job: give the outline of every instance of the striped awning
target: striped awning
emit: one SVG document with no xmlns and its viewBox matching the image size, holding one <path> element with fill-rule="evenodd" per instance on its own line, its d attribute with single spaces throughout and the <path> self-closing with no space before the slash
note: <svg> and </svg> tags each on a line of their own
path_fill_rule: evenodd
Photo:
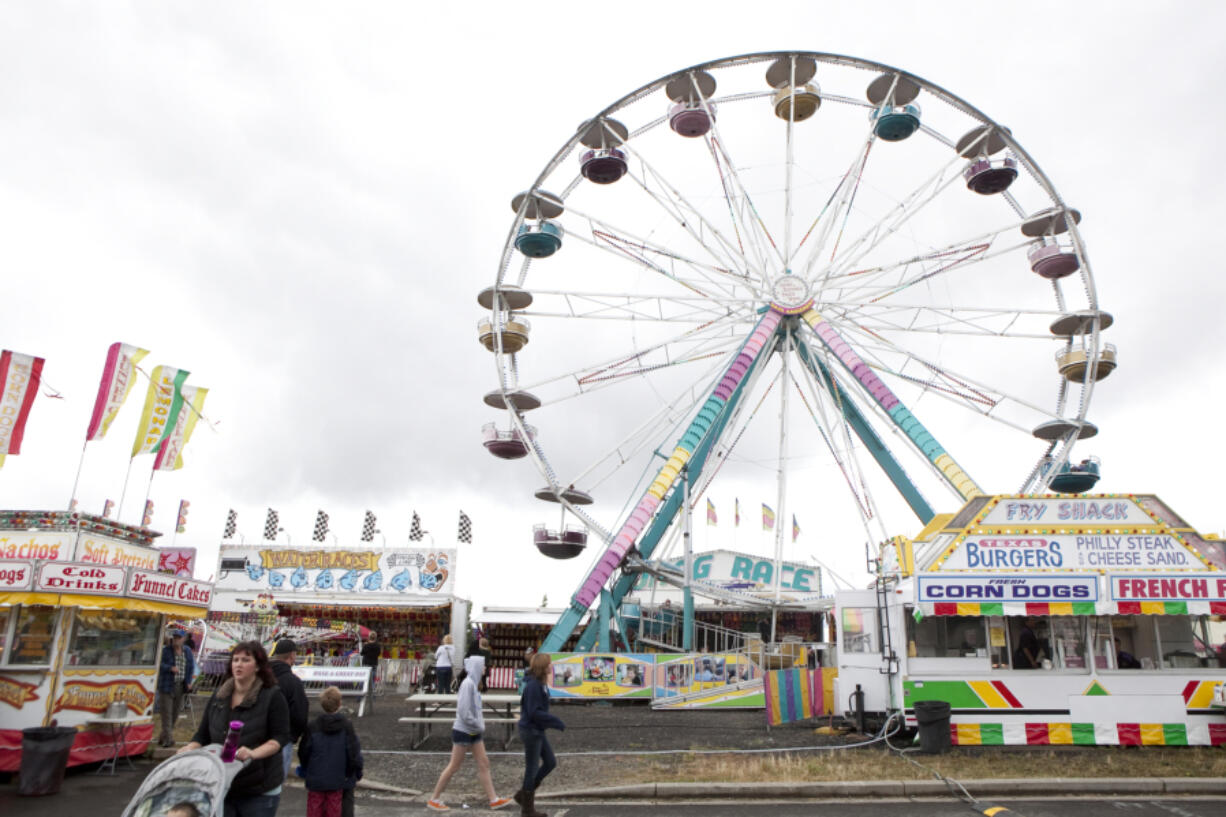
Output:
<svg viewBox="0 0 1226 817">
<path fill-rule="evenodd" d="M 1112 615 L 1199 615 L 1203 614 L 1226 615 L 1226 602 L 1202 601 L 1154 602 L 1132 601 L 1100 601 L 1093 602 L 1005 603 L 954 602 L 944 603 L 922 603 L 917 606 L 923 615 L 952 616 L 1014 616 L 1033 615 L 1037 616 Z"/>
</svg>

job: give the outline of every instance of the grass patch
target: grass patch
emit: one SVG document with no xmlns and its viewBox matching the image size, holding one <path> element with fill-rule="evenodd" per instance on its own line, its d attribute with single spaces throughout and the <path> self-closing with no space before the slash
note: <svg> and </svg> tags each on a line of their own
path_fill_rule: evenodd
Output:
<svg viewBox="0 0 1226 817">
<path fill-rule="evenodd" d="M 1015 778 L 1091 778 L 1226 777 L 1226 751 L 1207 747 L 1078 747 L 1041 749 L 998 747 L 991 749 L 954 749 L 944 755 L 912 755 L 922 764 L 954 779 Z M 931 774 L 889 751 L 874 748 L 771 755 L 680 755 L 673 757 L 644 759 L 639 773 L 652 782 L 705 782 L 906 780 L 931 778 Z"/>
</svg>

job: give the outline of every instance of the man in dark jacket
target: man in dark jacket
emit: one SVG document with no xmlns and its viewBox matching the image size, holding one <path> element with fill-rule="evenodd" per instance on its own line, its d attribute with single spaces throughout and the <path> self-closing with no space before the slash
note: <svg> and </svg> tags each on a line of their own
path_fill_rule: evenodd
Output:
<svg viewBox="0 0 1226 817">
<path fill-rule="evenodd" d="M 362 778 L 363 764 L 359 740 L 350 722 L 339 710 L 341 699 L 340 691 L 335 687 L 329 687 L 320 695 L 320 705 L 325 712 L 311 722 L 299 745 L 300 774 L 304 779 L 308 794 L 307 817 L 317 814 L 336 813 L 334 809 L 339 806 L 342 815 L 353 815 L 352 793 L 358 779 Z"/>
<path fill-rule="evenodd" d="M 161 718 L 161 733 L 158 740 L 160 746 L 169 747 L 174 745 L 173 731 L 183 705 L 185 695 L 195 673 L 195 668 L 193 652 L 185 643 L 186 633 L 179 628 L 170 632 L 170 642 L 164 646 L 160 661 L 157 688 Z"/>
<path fill-rule="evenodd" d="M 292 741 L 283 747 L 283 770 L 287 778 L 292 758 L 293 747 L 307 728 L 309 705 L 302 681 L 292 671 L 292 667 L 296 660 L 297 647 L 295 642 L 289 639 L 282 639 L 277 641 L 269 664 L 278 685 L 288 704 Z"/>
</svg>

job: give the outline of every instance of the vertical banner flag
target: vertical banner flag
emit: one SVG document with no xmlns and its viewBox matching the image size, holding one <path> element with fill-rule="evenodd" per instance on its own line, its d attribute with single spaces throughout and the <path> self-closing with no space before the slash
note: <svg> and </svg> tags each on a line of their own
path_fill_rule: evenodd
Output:
<svg viewBox="0 0 1226 817">
<path fill-rule="evenodd" d="M 707 500 L 707 507 L 706 511 L 707 517 L 707 523 L 709 526 L 713 526 L 717 525 L 717 517 L 715 507 L 709 497 Z"/>
<path fill-rule="evenodd" d="M 275 541 L 279 530 L 279 513 L 269 507 L 264 532 L 264 538 L 269 541 Z"/>
<path fill-rule="evenodd" d="M 734 526 L 739 527 L 740 523 L 740 519 L 739 498 L 734 499 Z"/>
<path fill-rule="evenodd" d="M 0 355 L 0 387 L 4 388 L 0 395 L 0 467 L 8 454 L 19 454 L 26 423 L 41 380 L 44 359 L 5 350 Z"/>
<path fill-rule="evenodd" d="M 155 447 L 156 455 L 153 467 L 154 471 L 171 471 L 181 469 L 184 464 L 182 452 L 191 437 L 198 420 L 202 415 L 202 409 L 209 389 L 192 386 L 184 386 L 181 392 L 183 401 L 170 433 Z"/>
<path fill-rule="evenodd" d="M 187 521 L 188 510 L 190 506 L 190 502 L 186 500 L 181 500 L 177 516 L 176 533 L 184 533 Z"/>
<path fill-rule="evenodd" d="M 114 508 L 115 504 L 111 499 L 105 499 L 104 506 L 101 514 L 103 518 L 109 518 L 111 513 Z"/>
<path fill-rule="evenodd" d="M 320 542 L 325 542 L 329 530 L 328 523 L 330 516 L 325 512 L 320 509 L 317 513 L 313 536 L 313 541 Z"/>
<path fill-rule="evenodd" d="M 157 366 L 153 370 L 131 456 L 154 452 L 156 447 L 172 432 L 182 404 L 182 387 L 190 372 L 166 366 Z"/>
<path fill-rule="evenodd" d="M 425 532 L 422 528 L 420 518 L 416 511 L 414 511 L 412 517 L 409 538 L 412 541 L 420 541 L 423 539 Z"/>
<path fill-rule="evenodd" d="M 148 528 L 151 526 L 154 510 L 154 504 L 152 500 L 146 500 L 142 520 L 142 528 Z"/>
<path fill-rule="evenodd" d="M 769 506 L 764 503 L 762 505 L 762 520 L 763 530 L 773 530 L 775 523 L 775 513 Z"/>
<path fill-rule="evenodd" d="M 125 402 L 136 382 L 136 366 L 149 352 L 133 345 L 117 342 L 110 346 L 86 437 L 87 442 L 102 439 Z"/>
<path fill-rule="evenodd" d="M 792 528 L 792 539 L 795 544 L 801 532 L 797 521 L 795 515 L 793 515 Z"/>
<path fill-rule="evenodd" d="M 376 525 L 376 516 L 372 511 L 366 510 L 361 535 L 361 541 L 365 542 L 369 542 L 373 541 L 373 535 L 377 532 Z"/>
<path fill-rule="evenodd" d="M 229 508 L 223 534 L 223 539 L 232 539 L 236 535 L 237 515 L 235 510 Z"/>
<path fill-rule="evenodd" d="M 459 542 L 472 544 L 472 526 L 471 519 L 461 510 L 459 514 L 458 529 L 457 537 Z"/>
</svg>

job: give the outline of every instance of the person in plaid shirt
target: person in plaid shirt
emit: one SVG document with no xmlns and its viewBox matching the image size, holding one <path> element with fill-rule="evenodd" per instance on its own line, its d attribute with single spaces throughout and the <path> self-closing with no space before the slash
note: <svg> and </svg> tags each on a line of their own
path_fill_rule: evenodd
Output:
<svg viewBox="0 0 1226 817">
<path fill-rule="evenodd" d="M 195 663 L 191 648 L 185 645 L 186 632 L 180 629 L 171 631 L 171 642 L 164 646 L 159 667 L 158 683 L 159 705 L 161 716 L 161 731 L 158 741 L 160 746 L 169 747 L 174 745 L 173 730 L 183 705 L 184 697 L 195 674 Z"/>
</svg>

